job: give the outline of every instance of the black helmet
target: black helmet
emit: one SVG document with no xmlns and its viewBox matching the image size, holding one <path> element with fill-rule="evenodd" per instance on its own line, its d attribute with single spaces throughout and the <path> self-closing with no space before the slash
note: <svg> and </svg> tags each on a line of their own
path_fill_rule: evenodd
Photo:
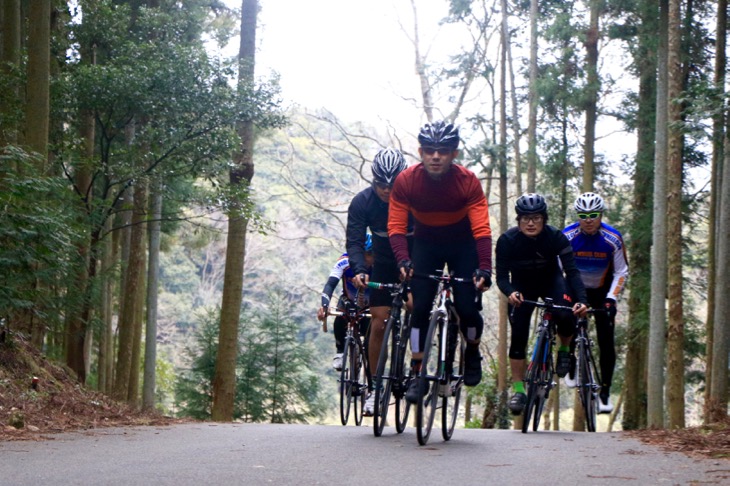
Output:
<svg viewBox="0 0 730 486">
<path fill-rule="evenodd" d="M 443 147 L 456 150 L 460 140 L 458 128 L 453 125 L 440 120 L 432 123 L 428 123 L 423 126 L 420 131 L 418 137 L 419 144 L 423 147 L 429 147 L 438 148 Z"/>
<path fill-rule="evenodd" d="M 374 180 L 378 182 L 383 182 L 389 184 L 393 184 L 397 175 L 406 168 L 406 162 L 401 152 L 392 148 L 387 148 L 379 150 L 373 159 L 372 170 Z"/>
<path fill-rule="evenodd" d="M 515 210 L 518 216 L 526 214 L 531 214 L 540 213 L 547 216 L 548 207 L 544 197 L 536 193 L 525 193 L 517 199 L 515 206 Z"/>
</svg>

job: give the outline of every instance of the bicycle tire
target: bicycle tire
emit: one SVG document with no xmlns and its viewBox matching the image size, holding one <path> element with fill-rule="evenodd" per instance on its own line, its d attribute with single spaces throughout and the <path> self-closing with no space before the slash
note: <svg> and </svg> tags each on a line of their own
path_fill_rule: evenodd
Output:
<svg viewBox="0 0 730 486">
<path fill-rule="evenodd" d="M 340 413 L 341 423 L 343 426 L 347 425 L 349 418 L 351 401 L 352 399 L 352 370 L 350 362 L 351 349 L 351 338 L 346 338 L 343 350 L 342 363 L 342 369 L 340 375 Z"/>
<path fill-rule="evenodd" d="M 545 359 L 545 345 L 547 340 L 546 329 L 541 329 L 533 351 L 532 359 L 528 366 L 526 375 L 527 395 L 526 403 L 523 415 L 522 432 L 526 434 L 532 421 L 533 423 L 533 431 L 536 431 L 539 424 L 539 414 L 544 404 L 540 398 L 540 390 L 542 381 L 542 365 Z M 533 419 L 533 414 L 537 419 Z"/>
<path fill-rule="evenodd" d="M 417 438 L 420 445 L 426 445 L 429 439 L 438 406 L 438 392 L 439 388 L 437 380 L 438 379 L 440 355 L 439 345 L 440 341 L 439 336 L 436 330 L 441 329 L 439 321 L 440 317 L 439 312 L 434 312 L 431 318 L 424 345 L 424 353 L 421 368 L 418 379 L 425 381 L 428 385 L 426 393 L 419 397 L 417 404 L 416 424 L 417 426 Z"/>
<path fill-rule="evenodd" d="M 364 358 L 364 350 L 362 344 L 357 342 L 353 344 L 353 353 L 351 358 L 352 362 L 352 368 L 355 372 L 353 376 L 352 390 L 355 422 L 355 426 L 361 426 L 363 419 L 364 406 L 368 393 L 368 387 L 366 365 Z"/>
<path fill-rule="evenodd" d="M 457 421 L 461 395 L 463 387 L 463 380 L 465 365 L 465 352 L 466 344 L 459 330 L 458 325 L 449 323 L 449 334 L 454 336 L 453 360 L 450 349 L 447 356 L 447 361 L 451 361 L 452 365 L 452 371 L 446 375 L 446 383 L 442 384 L 443 395 L 442 410 L 442 437 L 446 441 L 451 439 Z"/>
<path fill-rule="evenodd" d="M 392 385 L 393 381 L 398 379 L 396 367 L 394 361 L 397 355 L 396 345 L 397 347 L 394 331 L 397 321 L 392 315 L 387 321 L 385 329 L 374 382 L 375 402 L 373 420 L 373 430 L 375 437 L 380 437 L 386 424 L 391 395 Z"/>
<path fill-rule="evenodd" d="M 596 432 L 596 424 L 597 406 L 594 376 L 591 368 L 590 351 L 586 345 L 585 340 L 581 340 L 578 344 L 580 365 L 579 367 L 580 391 L 581 400 L 583 404 L 585 414 L 586 426 L 588 432 Z"/>
<path fill-rule="evenodd" d="M 394 376 L 398 378 L 393 380 L 392 393 L 394 397 L 395 407 L 395 424 L 397 433 L 402 433 L 406 428 L 411 406 L 405 398 L 405 394 L 413 378 L 412 374 L 411 359 L 411 354 L 409 346 L 410 332 L 410 313 L 406 312 L 401 326 L 397 337 L 397 344 L 394 348 L 394 352 L 396 356 L 393 360 L 396 370 Z"/>
</svg>

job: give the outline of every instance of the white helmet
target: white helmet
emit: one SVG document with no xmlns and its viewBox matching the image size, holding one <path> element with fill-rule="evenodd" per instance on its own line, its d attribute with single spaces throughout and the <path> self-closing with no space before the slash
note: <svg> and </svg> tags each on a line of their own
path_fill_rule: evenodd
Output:
<svg viewBox="0 0 730 486">
<path fill-rule="evenodd" d="M 587 192 L 582 194 L 576 199 L 574 207 L 577 212 L 602 212 L 604 209 L 604 202 L 602 198 L 598 195 L 591 192 Z"/>
</svg>

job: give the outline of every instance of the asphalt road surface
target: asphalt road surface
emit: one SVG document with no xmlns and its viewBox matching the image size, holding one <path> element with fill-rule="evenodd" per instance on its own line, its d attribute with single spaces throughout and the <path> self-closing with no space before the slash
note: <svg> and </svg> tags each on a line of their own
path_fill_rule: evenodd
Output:
<svg viewBox="0 0 730 486">
<path fill-rule="evenodd" d="M 481 485 L 608 485 L 617 484 L 660 485 L 730 484 L 730 460 L 695 459 L 679 453 L 669 453 L 618 433 L 592 433 L 561 431 L 523 434 L 519 431 L 456 429 L 451 441 L 443 442 L 437 422 L 427 446 L 419 446 L 413 427 L 398 436 L 393 428 L 386 428 L 382 437 L 374 438 L 370 421 L 366 420 L 362 427 L 340 426 L 200 423 L 158 427 L 101 429 L 47 436 L 48 440 L 0 442 L 0 484 L 5 485 L 244 485 Z"/>
</svg>

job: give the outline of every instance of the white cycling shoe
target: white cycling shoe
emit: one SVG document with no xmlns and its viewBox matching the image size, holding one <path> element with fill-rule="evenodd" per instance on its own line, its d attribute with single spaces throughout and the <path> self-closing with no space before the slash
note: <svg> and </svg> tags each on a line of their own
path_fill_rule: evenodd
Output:
<svg viewBox="0 0 730 486">
<path fill-rule="evenodd" d="M 337 353 L 333 358 L 332 362 L 332 366 L 336 371 L 340 371 L 342 370 L 343 358 L 343 353 Z"/>
<path fill-rule="evenodd" d="M 601 414 L 610 414 L 613 410 L 613 404 L 611 403 L 610 396 L 606 398 L 605 403 L 604 402 L 603 398 L 599 397 L 598 406 L 598 413 Z"/>
<path fill-rule="evenodd" d="M 371 391 L 364 405 L 363 412 L 363 416 L 373 416 L 374 414 L 375 397 L 375 393 Z"/>
</svg>

